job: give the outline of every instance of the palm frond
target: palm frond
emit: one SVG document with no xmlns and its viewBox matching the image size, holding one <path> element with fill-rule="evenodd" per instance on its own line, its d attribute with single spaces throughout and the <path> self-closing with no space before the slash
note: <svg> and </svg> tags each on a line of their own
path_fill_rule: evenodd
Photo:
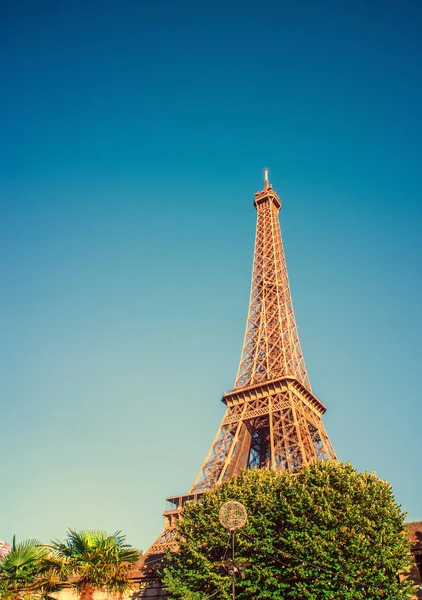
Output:
<svg viewBox="0 0 422 600">
<path fill-rule="evenodd" d="M 125 542 L 125 537 L 120 530 L 111 535 L 102 530 L 93 530 L 77 531 L 69 529 L 65 541 L 55 540 L 52 543 L 51 561 L 55 562 L 62 561 L 67 575 L 67 581 L 81 590 L 88 582 L 96 589 L 112 591 L 123 591 L 129 587 L 129 574 L 133 564 L 139 559 L 141 553 Z"/>
<path fill-rule="evenodd" d="M 14 538 L 12 546 L 9 552 L 0 559 L 0 563 L 2 570 L 18 569 L 18 568 L 35 562 L 41 559 L 47 555 L 47 551 L 37 539 L 30 539 L 17 543 L 14 536 Z"/>
</svg>

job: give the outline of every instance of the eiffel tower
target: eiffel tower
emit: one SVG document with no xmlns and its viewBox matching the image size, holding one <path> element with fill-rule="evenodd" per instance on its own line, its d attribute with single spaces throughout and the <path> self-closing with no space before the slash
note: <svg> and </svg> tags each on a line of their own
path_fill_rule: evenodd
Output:
<svg viewBox="0 0 422 600">
<path fill-rule="evenodd" d="M 199 500 L 206 491 L 236 475 L 245 468 L 265 468 L 295 472 L 316 461 L 336 458 L 335 454 L 322 422 L 322 416 L 327 409 L 312 392 L 299 340 L 292 302 L 278 216 L 282 204 L 280 198 L 268 182 L 268 169 L 264 169 L 264 189 L 254 195 L 254 205 L 257 211 L 257 224 L 249 310 L 241 358 L 233 390 L 223 395 L 222 401 L 226 406 L 225 414 L 206 458 L 188 494 L 167 498 L 168 507 L 164 514 L 164 531 L 145 554 L 145 566 L 152 564 L 168 549 L 177 550 L 174 536 L 176 523 L 186 502 Z"/>
</svg>

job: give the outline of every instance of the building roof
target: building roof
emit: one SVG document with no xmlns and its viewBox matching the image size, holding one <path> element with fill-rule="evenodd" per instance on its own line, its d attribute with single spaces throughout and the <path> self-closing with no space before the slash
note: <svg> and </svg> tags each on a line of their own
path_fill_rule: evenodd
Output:
<svg viewBox="0 0 422 600">
<path fill-rule="evenodd" d="M 409 537 L 410 542 L 412 546 L 416 549 L 422 549 L 422 521 L 417 522 L 413 522 L 405 524 Z"/>
</svg>

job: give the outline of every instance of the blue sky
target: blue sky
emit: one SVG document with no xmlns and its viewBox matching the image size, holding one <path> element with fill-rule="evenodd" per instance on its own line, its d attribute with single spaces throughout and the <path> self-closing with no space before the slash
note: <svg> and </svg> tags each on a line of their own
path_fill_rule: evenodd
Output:
<svg viewBox="0 0 422 600">
<path fill-rule="evenodd" d="M 419 1 L 324 2 L 210 3 L 121 1 L 47 2 L 3 2 L 0 11 L 0 196 L 1 200 L 0 273 L 2 488 L 0 539 L 36 537 L 42 540 L 63 536 L 67 527 L 123 529 L 131 543 L 145 550 L 161 530 L 165 496 L 188 492 L 223 415 L 221 395 L 232 387 L 241 351 L 248 302 L 255 224 L 253 193 L 262 187 L 262 169 L 268 166 L 272 183 L 284 202 L 280 218 L 299 333 L 313 390 L 329 408 L 323 420 L 340 459 L 390 480 L 409 520 L 421 520 L 421 372 L 422 78 L 422 7 Z"/>
</svg>

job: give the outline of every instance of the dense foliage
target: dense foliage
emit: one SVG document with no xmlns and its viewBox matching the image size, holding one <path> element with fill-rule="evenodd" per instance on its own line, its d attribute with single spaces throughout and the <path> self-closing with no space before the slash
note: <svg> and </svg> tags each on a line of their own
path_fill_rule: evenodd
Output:
<svg viewBox="0 0 422 600">
<path fill-rule="evenodd" d="M 244 568 L 244 577 L 236 580 L 236 596 L 239 600 L 262 599 L 321 600 L 402 599 L 408 597 L 409 584 L 398 580 L 397 573 L 409 565 L 410 556 L 408 539 L 404 529 L 404 515 L 395 501 L 390 484 L 377 478 L 375 474 L 359 473 L 349 464 L 327 461 L 306 468 L 296 475 L 265 470 L 245 470 L 236 478 L 205 494 L 201 503 L 188 503 L 178 530 L 180 553 L 167 557 L 165 583 L 172 599 L 202 600 L 206 597 L 230 598 L 230 541 L 228 532 L 220 525 L 218 517 L 220 506 L 228 500 L 239 500 L 247 509 L 248 521 L 242 530 L 236 534 L 236 564 Z"/>
<path fill-rule="evenodd" d="M 81 600 L 91 600 L 95 590 L 103 590 L 111 592 L 124 592 L 130 588 L 129 574 L 134 564 L 140 557 L 140 553 L 125 543 L 125 538 L 120 532 L 110 535 L 103 531 L 96 530 L 80 532 L 69 530 L 65 541 L 54 541 L 51 562 L 52 568 L 64 575 L 69 583 L 78 590 Z"/>
<path fill-rule="evenodd" d="M 33 595 L 39 592 L 42 587 L 40 580 L 44 567 L 43 561 L 48 554 L 46 549 L 42 546 L 38 540 L 30 539 L 17 543 L 14 537 L 10 551 L 5 555 L 0 558 L 0 597 L 4 599 L 14 598 L 17 599 L 24 596 Z"/>
<path fill-rule="evenodd" d="M 134 564 L 140 558 L 140 553 L 125 543 L 125 538 L 120 532 L 110 535 L 102 531 L 78 531 L 69 530 L 64 541 L 54 540 L 50 546 L 43 546 L 36 540 L 28 540 L 19 544 L 14 543 L 9 553 L 0 559 L 0 599 L 5 600 L 35 600 L 46 597 L 47 592 L 65 587 L 75 587 L 82 600 L 91 600 L 96 589 L 113 592 L 124 592 L 130 588 L 130 573 Z"/>
</svg>

